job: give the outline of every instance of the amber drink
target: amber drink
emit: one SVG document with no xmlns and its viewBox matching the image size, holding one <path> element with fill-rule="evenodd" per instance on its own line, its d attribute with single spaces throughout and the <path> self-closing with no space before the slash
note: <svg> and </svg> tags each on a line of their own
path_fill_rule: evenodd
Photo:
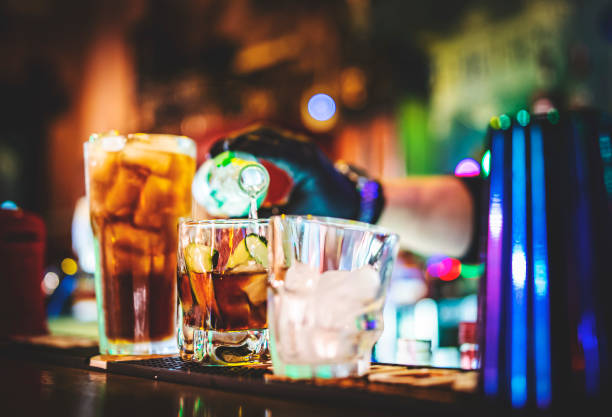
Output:
<svg viewBox="0 0 612 417">
<path fill-rule="evenodd" d="M 175 281 L 177 242 L 177 224 L 179 217 L 191 214 L 191 184 L 195 170 L 195 144 L 190 138 L 168 135 L 133 134 L 125 136 L 114 133 L 93 135 L 85 145 L 86 178 L 96 255 L 96 293 L 98 309 L 100 352 L 106 354 L 156 354 L 176 352 L 176 311 L 177 301 Z"/>
<path fill-rule="evenodd" d="M 177 283 L 181 309 L 181 321 L 179 329 L 179 343 L 180 355 L 184 360 L 220 364 L 240 364 L 261 362 L 267 360 L 267 241 L 266 236 L 267 220 L 245 220 L 184 220 L 179 225 L 179 252 Z"/>
</svg>

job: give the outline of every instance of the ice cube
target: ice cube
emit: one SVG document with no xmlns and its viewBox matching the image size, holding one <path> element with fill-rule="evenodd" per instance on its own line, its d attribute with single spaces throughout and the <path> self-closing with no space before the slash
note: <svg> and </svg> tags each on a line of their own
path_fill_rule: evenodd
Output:
<svg viewBox="0 0 612 417">
<path fill-rule="evenodd" d="M 141 254 L 162 255 L 165 251 L 165 242 L 160 234 L 145 230 L 133 227 L 130 223 L 119 222 L 106 226 L 105 231 L 105 244 L 110 244 L 113 248 L 117 248 L 132 253 Z"/>
<path fill-rule="evenodd" d="M 101 213 L 104 208 L 104 204 L 107 191 L 112 185 L 117 173 L 119 160 L 117 153 L 111 152 L 105 152 L 98 146 L 91 146 L 87 148 L 88 155 L 87 164 L 88 187 L 89 197 L 91 204 L 91 209 L 93 213 Z"/>
<path fill-rule="evenodd" d="M 101 146 L 105 151 L 110 152 L 117 152 L 123 149 L 125 145 L 126 141 L 126 137 L 119 135 L 108 135 L 110 136 L 105 136 L 100 139 Z"/>
<path fill-rule="evenodd" d="M 314 315 L 309 312 L 308 308 L 312 303 L 311 296 L 298 293 L 286 292 L 279 296 L 275 296 L 275 300 L 272 307 L 269 304 L 268 309 L 273 308 L 271 319 L 275 321 L 275 327 L 279 330 L 275 331 L 277 340 L 279 345 L 277 349 L 283 360 L 290 362 L 298 362 L 304 358 L 308 361 L 312 355 L 312 348 L 309 342 L 311 336 L 317 329 L 314 325 Z M 268 310 L 269 315 L 272 311 Z"/>
<path fill-rule="evenodd" d="M 314 290 L 318 284 L 321 276 L 318 271 L 312 269 L 309 265 L 296 261 L 286 272 L 284 280 L 284 286 L 287 290 L 297 292 L 309 292 Z"/>
<path fill-rule="evenodd" d="M 328 294 L 332 293 L 339 297 L 343 297 L 366 302 L 375 298 L 380 286 L 380 277 L 378 272 L 370 264 L 353 271 L 327 271 L 322 274 L 317 286 L 317 292 Z"/>
<path fill-rule="evenodd" d="M 117 153 L 113 152 L 105 152 L 97 148 L 93 147 L 88 149 L 88 167 L 90 179 L 96 182 L 106 184 L 112 182 L 115 177 L 119 162 L 119 157 Z"/>
<path fill-rule="evenodd" d="M 121 153 L 121 159 L 124 164 L 133 166 L 137 166 L 143 169 L 158 175 L 165 176 L 168 172 L 172 163 L 173 154 L 167 152 L 155 150 L 150 144 L 135 142 L 128 142 Z"/>
<path fill-rule="evenodd" d="M 141 173 L 131 169 L 122 166 L 120 167 L 114 183 L 108 192 L 105 199 L 105 209 L 114 216 L 121 217 L 129 215 L 138 201 L 139 196 L 145 180 Z"/>
<path fill-rule="evenodd" d="M 369 265 L 353 271 L 330 270 L 321 274 L 304 264 L 296 263 L 287 270 L 282 296 L 275 296 L 273 319 L 278 328 L 277 335 L 279 346 L 278 350 L 284 360 L 303 363 L 324 362 L 353 359 L 362 344 L 363 330 L 359 325 L 361 316 L 370 311 L 375 303 L 380 289 L 380 280 L 378 272 Z"/>
<path fill-rule="evenodd" d="M 167 176 L 175 184 L 180 184 L 182 188 L 184 183 L 189 189 L 194 176 L 196 166 L 195 159 L 189 156 L 181 154 L 173 154 L 173 157 L 171 166 Z"/>
<path fill-rule="evenodd" d="M 172 209 L 174 202 L 174 194 L 172 190 L 172 184 L 170 180 L 156 175 L 150 175 L 147 179 L 145 184 L 140 194 L 137 207 L 134 214 L 134 224 L 140 227 L 159 228 L 163 226 L 164 218 Z"/>
<path fill-rule="evenodd" d="M 245 293 L 250 302 L 254 305 L 258 305 L 266 301 L 267 297 L 267 281 L 266 276 L 262 274 L 258 274 L 253 276 L 247 283 L 242 286 L 242 289 Z"/>
<path fill-rule="evenodd" d="M 310 306 L 316 318 L 317 325 L 323 328 L 332 328 L 343 329 L 349 332 L 356 331 L 358 317 L 367 311 L 370 304 L 375 300 L 380 287 L 379 273 L 369 265 L 354 271 L 327 271 L 322 274 L 314 294 L 315 303 Z"/>
</svg>

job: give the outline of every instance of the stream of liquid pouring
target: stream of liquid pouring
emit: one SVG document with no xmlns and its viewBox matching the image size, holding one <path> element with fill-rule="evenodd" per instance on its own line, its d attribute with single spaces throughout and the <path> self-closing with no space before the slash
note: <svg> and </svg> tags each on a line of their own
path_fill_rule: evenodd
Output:
<svg viewBox="0 0 612 417">
<path fill-rule="evenodd" d="M 251 219 L 258 219 L 257 206 L 257 201 L 255 197 L 251 195 L 250 198 L 250 208 L 248 218 Z"/>
</svg>

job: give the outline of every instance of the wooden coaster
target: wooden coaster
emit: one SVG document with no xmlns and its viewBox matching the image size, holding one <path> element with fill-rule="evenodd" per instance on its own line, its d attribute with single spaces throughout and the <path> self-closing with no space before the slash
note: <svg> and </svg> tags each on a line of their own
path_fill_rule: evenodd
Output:
<svg viewBox="0 0 612 417">
<path fill-rule="evenodd" d="M 97 355 L 92 357 L 89 362 L 89 366 L 102 369 L 107 369 L 107 362 L 116 362 L 136 360 L 150 359 L 170 357 L 175 356 L 174 354 L 157 355 L 153 355 L 149 354 L 150 355 Z"/>
<path fill-rule="evenodd" d="M 393 384 L 402 384 L 419 387 L 451 387 L 454 383 L 459 373 L 458 371 L 448 370 L 422 368 L 416 369 L 396 369 L 390 370 L 384 370 L 368 375 L 368 381 L 375 382 Z"/>
</svg>

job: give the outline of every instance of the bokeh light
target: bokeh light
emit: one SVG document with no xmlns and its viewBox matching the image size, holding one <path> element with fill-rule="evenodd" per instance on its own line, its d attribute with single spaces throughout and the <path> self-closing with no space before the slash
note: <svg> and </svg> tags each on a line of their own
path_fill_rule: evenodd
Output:
<svg viewBox="0 0 612 417">
<path fill-rule="evenodd" d="M 48 295 L 52 294 L 59 285 L 60 281 L 58 274 L 54 272 L 50 271 L 45 274 L 41 284 L 42 289 L 44 293 Z"/>
<path fill-rule="evenodd" d="M 72 259 L 70 258 L 66 258 L 62 260 L 61 265 L 61 270 L 67 275 L 74 275 L 77 271 L 78 267 L 76 262 Z"/>
<path fill-rule="evenodd" d="M 523 109 L 524 110 L 520 110 L 517 114 L 517 120 L 520 125 L 524 127 L 528 125 L 530 121 L 530 117 L 529 112 Z"/>
<path fill-rule="evenodd" d="M 336 111 L 336 106 L 335 102 L 332 97 L 326 94 L 320 93 L 312 96 L 308 102 L 308 112 L 312 118 L 318 121 L 324 121 L 328 120 L 333 117 Z"/>
<path fill-rule="evenodd" d="M 10 210 L 17 210 L 18 208 L 18 207 L 15 202 L 14 202 L 10 200 L 5 200 L 0 206 L 1 209 Z"/>
<path fill-rule="evenodd" d="M 556 109 L 552 108 L 554 109 L 550 109 L 547 114 L 547 118 L 551 124 L 556 124 L 558 123 L 560 118 L 559 113 Z"/>
<path fill-rule="evenodd" d="M 196 115 L 191 115 L 184 118 L 181 123 L 181 133 L 189 137 L 199 137 L 205 134 L 208 128 L 208 120 L 204 115 L 200 114 L 194 114 Z"/>
<path fill-rule="evenodd" d="M 510 117 L 505 114 L 503 114 L 499 116 L 499 121 L 501 129 L 506 130 L 511 126 L 511 121 Z"/>
<path fill-rule="evenodd" d="M 428 258 L 426 262 L 426 268 L 427 274 L 433 277 L 439 277 L 441 273 L 440 269 L 442 266 L 442 261 L 447 257 L 440 255 L 435 255 Z"/>
<path fill-rule="evenodd" d="M 456 259 L 444 256 L 432 256 L 427 261 L 427 273 L 432 277 L 438 278 L 444 281 L 452 281 L 460 276 L 462 269 L 462 265 L 460 261 Z"/>
<path fill-rule="evenodd" d="M 490 123 L 489 123 L 492 128 L 496 130 L 499 130 L 501 126 L 499 117 L 495 116 L 490 119 Z"/>
<path fill-rule="evenodd" d="M 339 112 L 336 111 L 336 104 L 333 98 L 337 92 L 332 86 L 324 84 L 314 85 L 310 88 L 304 91 L 300 100 L 300 115 L 305 127 L 314 132 L 325 132 L 333 129 L 339 119 Z"/>
<path fill-rule="evenodd" d="M 465 158 L 457 164 L 454 172 L 455 176 L 460 177 L 474 177 L 480 175 L 480 164 L 475 160 L 471 158 Z"/>
<path fill-rule="evenodd" d="M 367 97 L 366 84 L 366 79 L 364 71 L 357 67 L 349 67 L 342 71 L 341 78 L 341 98 L 344 105 L 352 109 L 358 109 L 364 106 Z"/>
<path fill-rule="evenodd" d="M 484 272 L 484 264 L 471 265 L 463 264 L 461 268 L 461 276 L 465 278 L 472 279 L 478 278 L 482 276 Z"/>
<path fill-rule="evenodd" d="M 545 114 L 554 107 L 554 106 L 551 100 L 545 97 L 543 97 L 536 100 L 533 105 L 533 113 L 536 114 Z"/>
<path fill-rule="evenodd" d="M 458 278 L 461 273 L 462 265 L 460 261 L 456 259 L 452 258 L 447 258 L 443 261 L 444 265 L 443 268 L 444 272 L 439 278 L 444 281 L 450 281 Z"/>
<path fill-rule="evenodd" d="M 490 172 L 490 163 L 491 151 L 487 150 L 483 156 L 481 161 L 482 169 L 483 173 L 485 177 L 488 177 Z"/>
</svg>

